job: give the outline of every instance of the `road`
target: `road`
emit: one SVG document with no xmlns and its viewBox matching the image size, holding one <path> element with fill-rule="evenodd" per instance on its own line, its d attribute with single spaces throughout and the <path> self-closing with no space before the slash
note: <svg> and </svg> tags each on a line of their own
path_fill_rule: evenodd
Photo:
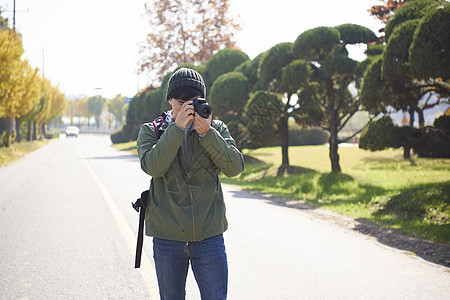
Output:
<svg viewBox="0 0 450 300">
<path fill-rule="evenodd" d="M 137 158 L 112 148 L 108 137 L 83 135 L 78 138 L 61 138 L 0 170 L 0 299 L 159 299 L 152 257 L 152 243 L 149 237 L 145 238 L 143 262 L 141 269 L 133 269 L 138 215 L 130 205 L 149 184 L 149 177 L 141 171 Z M 224 186 L 229 228 L 225 235 L 229 264 L 229 299 L 450 299 L 450 269 L 430 263 L 396 249 L 387 247 L 362 234 L 313 217 L 307 212 L 274 204 L 254 195 L 229 186 Z M 187 285 L 187 299 L 200 299 L 194 279 L 190 270 Z"/>
</svg>

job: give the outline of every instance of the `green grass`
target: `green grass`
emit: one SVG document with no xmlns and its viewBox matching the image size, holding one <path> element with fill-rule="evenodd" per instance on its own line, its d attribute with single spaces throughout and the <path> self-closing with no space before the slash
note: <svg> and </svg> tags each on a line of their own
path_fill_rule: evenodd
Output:
<svg viewBox="0 0 450 300">
<path fill-rule="evenodd" d="M 404 161 L 401 151 L 393 150 L 371 152 L 352 147 L 339 149 L 342 174 L 330 173 L 331 169 L 327 146 L 301 146 L 299 147 L 290 147 L 290 168 L 280 171 L 279 164 L 281 160 L 281 149 L 278 147 L 253 150 L 244 150 L 244 154 L 260 160 L 260 162 L 246 164 L 246 168 L 242 174 L 235 178 L 221 177 L 223 182 L 238 185 L 272 194 L 305 202 L 320 207 L 326 208 L 354 218 L 368 220 L 389 228 L 395 228 L 407 233 L 443 243 L 450 244 L 450 159 L 434 159 L 416 158 Z"/>
<path fill-rule="evenodd" d="M 51 140 L 44 139 L 44 140 L 33 141 L 31 142 L 23 141 L 19 143 L 14 143 L 9 146 L 11 147 L 0 147 L 0 167 L 3 167 L 14 161 L 18 160 L 26 154 L 33 151 L 46 144 Z"/>
<path fill-rule="evenodd" d="M 123 151 L 127 151 L 131 153 L 132 155 L 136 155 L 137 157 L 136 141 L 132 141 L 130 142 L 115 144 L 112 145 L 112 146 L 117 149 Z"/>
<path fill-rule="evenodd" d="M 275 195 L 300 201 L 335 211 L 353 218 L 367 220 L 388 228 L 394 228 L 407 233 L 434 241 L 450 244 L 450 159 L 431 159 L 414 157 L 410 160 L 404 160 L 402 150 L 388 150 L 376 152 L 365 151 L 354 147 L 340 147 L 339 151 L 342 173 L 338 174 L 331 173 L 328 146 L 300 146 L 289 148 L 290 168 L 280 170 L 281 154 L 281 147 L 270 147 L 243 151 L 246 157 L 245 171 L 233 179 L 221 175 L 222 182 L 237 185 Z M 112 145 L 117 149 L 129 152 L 136 155 L 136 142 Z"/>
</svg>

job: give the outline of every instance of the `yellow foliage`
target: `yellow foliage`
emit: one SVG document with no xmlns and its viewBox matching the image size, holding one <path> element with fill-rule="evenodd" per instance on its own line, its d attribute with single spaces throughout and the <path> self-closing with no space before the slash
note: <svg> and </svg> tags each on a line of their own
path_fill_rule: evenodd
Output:
<svg viewBox="0 0 450 300">
<path fill-rule="evenodd" d="M 14 131 L 9 124 L 13 124 L 16 117 L 23 119 L 36 121 L 38 124 L 47 123 L 59 115 L 64 109 L 66 103 L 66 99 L 64 94 L 60 92 L 58 88 L 51 85 L 50 81 L 39 76 L 37 68 L 32 68 L 27 60 L 22 60 L 21 57 L 24 52 L 22 44 L 21 36 L 12 30 L 2 30 L 0 33 L 0 118 L 7 118 L 8 134 L 14 135 Z M 10 140 L 10 136 L 8 136 L 8 141 Z"/>
<path fill-rule="evenodd" d="M 87 101 L 88 103 L 89 98 L 85 98 L 79 101 L 78 102 L 78 110 L 82 115 L 82 116 L 86 117 L 90 117 L 87 106 Z"/>
<path fill-rule="evenodd" d="M 24 67 L 21 86 L 22 86 L 21 94 L 17 96 L 20 103 L 20 107 L 17 111 L 17 116 L 20 117 L 25 116 L 31 113 L 35 108 L 38 103 L 39 98 L 40 94 L 40 78 L 38 75 L 38 68 L 33 69 L 29 64 L 28 61 L 24 61 Z"/>
<path fill-rule="evenodd" d="M 50 121 L 56 117 L 64 110 L 66 103 L 66 99 L 64 94 L 60 92 L 59 88 L 57 87 L 53 87 L 51 88 L 50 97 L 50 101 L 51 103 L 50 110 L 47 122 Z"/>
<path fill-rule="evenodd" d="M 22 42 L 20 35 L 10 30 L 0 31 L 0 117 L 8 118 L 19 112 L 21 99 L 22 88 L 21 84 L 23 83 L 24 71 L 26 64 L 21 59 L 23 52 Z"/>
</svg>

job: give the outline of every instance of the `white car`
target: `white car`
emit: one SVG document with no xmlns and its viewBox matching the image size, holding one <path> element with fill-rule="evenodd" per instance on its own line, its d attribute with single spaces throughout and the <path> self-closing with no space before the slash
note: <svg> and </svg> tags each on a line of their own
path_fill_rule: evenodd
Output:
<svg viewBox="0 0 450 300">
<path fill-rule="evenodd" d="M 78 137 L 79 133 L 79 128 L 75 126 L 68 126 L 65 131 L 66 135 L 66 137 L 73 136 Z"/>
</svg>

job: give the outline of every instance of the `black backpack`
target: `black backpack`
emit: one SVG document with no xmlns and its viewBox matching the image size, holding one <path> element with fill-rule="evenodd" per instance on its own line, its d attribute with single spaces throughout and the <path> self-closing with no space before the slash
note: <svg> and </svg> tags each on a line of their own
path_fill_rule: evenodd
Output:
<svg viewBox="0 0 450 300">
<path fill-rule="evenodd" d="M 136 251 L 135 262 L 135 268 L 140 268 L 141 258 L 142 254 L 143 240 L 144 223 L 145 217 L 145 212 L 149 195 L 149 190 L 144 190 L 146 191 L 142 192 L 140 198 L 138 198 L 134 204 L 132 201 L 132 206 L 139 214 L 139 226 L 138 231 Z M 154 127 L 158 141 L 163 133 L 162 127 L 168 114 L 164 113 L 152 122 Z"/>
</svg>

